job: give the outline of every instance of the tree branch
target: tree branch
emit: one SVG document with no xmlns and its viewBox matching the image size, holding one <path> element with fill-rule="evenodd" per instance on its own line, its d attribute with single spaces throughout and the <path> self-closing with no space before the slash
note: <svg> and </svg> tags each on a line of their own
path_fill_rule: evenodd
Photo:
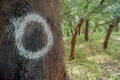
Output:
<svg viewBox="0 0 120 80">
<path fill-rule="evenodd" d="M 102 5 L 105 0 L 101 0 L 100 5 Z"/>
</svg>

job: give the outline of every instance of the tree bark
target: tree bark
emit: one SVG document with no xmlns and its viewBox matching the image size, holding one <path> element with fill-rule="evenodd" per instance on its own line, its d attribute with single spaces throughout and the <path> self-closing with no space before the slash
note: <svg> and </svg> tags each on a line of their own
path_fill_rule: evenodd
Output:
<svg viewBox="0 0 120 80">
<path fill-rule="evenodd" d="M 89 24 L 89 20 L 86 20 L 85 31 L 85 41 L 88 41 L 88 32 Z"/>
<path fill-rule="evenodd" d="M 95 26 L 92 32 L 92 33 L 96 32 L 97 26 L 97 24 L 95 24 Z"/>
<path fill-rule="evenodd" d="M 81 28 L 78 29 L 78 33 L 80 36 L 81 30 Z"/>
<path fill-rule="evenodd" d="M 64 57 L 63 41 L 62 37 L 61 26 L 61 4 L 60 0 L 0 0 L 0 80 L 65 80 L 66 76 L 65 66 L 63 57 Z"/>
<path fill-rule="evenodd" d="M 71 47 L 70 60 L 73 60 L 74 58 L 74 51 L 76 42 L 76 38 L 79 32 L 78 32 L 80 29 L 84 21 L 84 20 L 85 19 L 81 18 L 75 29 L 74 33 L 72 37 L 71 43 Z"/>
<path fill-rule="evenodd" d="M 106 35 L 103 46 L 104 49 L 107 49 L 108 44 L 110 36 L 112 32 L 112 30 L 114 27 L 114 25 L 110 24 L 109 28 Z"/>
</svg>

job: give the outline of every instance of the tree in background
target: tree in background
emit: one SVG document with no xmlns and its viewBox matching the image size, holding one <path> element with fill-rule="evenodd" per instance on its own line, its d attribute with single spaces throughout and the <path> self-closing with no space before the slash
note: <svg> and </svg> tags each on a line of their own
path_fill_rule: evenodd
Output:
<svg viewBox="0 0 120 80">
<path fill-rule="evenodd" d="M 71 47 L 70 60 L 74 59 L 74 53 L 75 47 L 77 36 L 78 35 L 84 21 L 84 19 L 82 17 L 76 27 L 75 31 L 72 37 L 71 46 Z"/>
<path fill-rule="evenodd" d="M 97 31 L 106 33 L 109 32 L 110 29 L 109 28 L 107 32 L 107 26 L 111 25 L 111 22 L 112 24 L 114 20 L 116 24 L 116 32 L 118 29 L 119 23 L 118 19 L 117 22 L 115 19 L 119 18 L 120 8 L 119 2 L 120 2 L 119 0 L 93 0 L 95 1 L 91 0 L 70 0 L 72 1 L 68 0 L 63 0 L 63 20 L 62 24 L 64 27 L 63 26 L 64 34 L 65 36 L 67 32 L 67 35 L 69 35 L 69 37 L 72 37 L 71 43 L 72 48 L 73 48 L 71 52 L 74 53 L 75 46 L 74 48 L 72 45 L 76 45 L 72 43 L 73 41 L 74 40 L 75 40 L 76 43 L 76 39 L 75 39 L 72 38 L 77 38 L 73 36 L 76 31 L 77 27 L 78 26 L 75 26 L 79 20 L 79 19 L 84 18 L 85 18 L 85 20 L 86 24 L 82 24 L 83 28 L 82 28 L 78 30 L 79 34 L 80 34 L 81 31 L 85 33 L 85 39 L 87 42 L 88 36 L 87 31 L 92 32 L 92 33 Z M 74 55 L 70 53 L 70 57 L 72 55 Z M 106 41 L 109 41 L 109 38 L 107 38 L 108 40 Z M 88 23 L 89 25 L 89 30 L 88 27 Z M 104 39 L 104 43 L 106 42 Z M 108 35 L 105 36 L 108 37 Z M 88 21 L 89 19 L 89 23 Z M 71 60 L 71 57 L 70 58 Z"/>
</svg>

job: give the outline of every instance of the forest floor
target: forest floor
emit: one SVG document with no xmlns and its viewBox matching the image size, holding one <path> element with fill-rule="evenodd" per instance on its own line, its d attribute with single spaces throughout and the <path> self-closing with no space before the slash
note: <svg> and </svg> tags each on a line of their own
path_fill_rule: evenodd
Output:
<svg viewBox="0 0 120 80">
<path fill-rule="evenodd" d="M 103 49 L 103 43 L 105 35 L 105 33 L 93 33 L 95 34 L 90 34 L 89 37 L 90 37 L 88 42 L 85 42 L 84 40 L 84 36 L 83 34 L 79 36 L 78 35 L 77 42 L 75 50 L 75 59 L 71 61 L 69 60 L 70 50 L 70 42 L 71 38 L 64 38 L 65 48 L 65 58 L 66 62 L 67 72 L 69 75 L 71 80 L 120 80 L 120 33 L 113 33 L 111 36 L 107 50 Z"/>
</svg>

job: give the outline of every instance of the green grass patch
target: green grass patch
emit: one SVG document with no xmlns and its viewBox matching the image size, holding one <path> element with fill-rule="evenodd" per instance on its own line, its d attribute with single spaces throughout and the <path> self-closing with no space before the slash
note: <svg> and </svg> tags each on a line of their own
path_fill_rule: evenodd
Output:
<svg viewBox="0 0 120 80">
<path fill-rule="evenodd" d="M 65 37 L 64 36 L 65 52 L 65 57 L 67 68 L 67 70 L 70 76 L 71 80 L 105 80 L 103 79 L 112 80 L 117 80 L 119 78 L 120 74 L 120 72 L 116 72 L 119 70 L 113 70 L 119 68 L 120 69 L 119 65 L 120 63 L 120 45 L 120 41 L 118 41 L 113 37 L 120 37 L 119 33 L 114 33 L 112 34 L 109 42 L 107 50 L 103 49 L 103 43 L 106 33 L 102 33 L 96 32 L 98 33 L 89 34 L 89 40 L 87 43 L 84 39 L 84 34 L 79 35 L 77 38 L 77 42 L 75 48 L 75 59 L 71 61 L 69 59 L 71 47 L 71 38 Z M 113 64 L 118 63 L 115 65 Z M 113 71 L 110 70 L 112 69 Z M 111 65 L 112 63 L 112 67 Z M 115 61 L 117 62 L 114 62 Z M 113 75 L 114 74 L 116 75 Z"/>
</svg>

